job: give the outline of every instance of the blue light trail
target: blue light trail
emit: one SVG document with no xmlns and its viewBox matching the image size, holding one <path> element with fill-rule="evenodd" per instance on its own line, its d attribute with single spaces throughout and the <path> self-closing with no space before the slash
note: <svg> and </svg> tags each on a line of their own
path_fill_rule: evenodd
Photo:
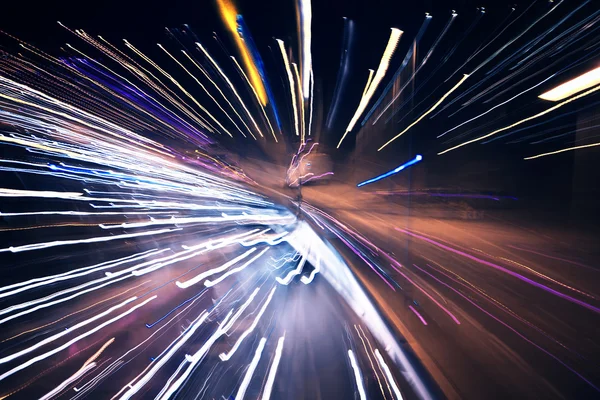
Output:
<svg viewBox="0 0 600 400">
<path fill-rule="evenodd" d="M 422 155 L 416 155 L 415 158 L 405 163 L 390 171 L 378 176 L 368 180 L 361 182 L 356 186 L 359 187 L 375 182 L 388 177 L 397 173 L 412 165 L 416 164 L 422 160 Z"/>
</svg>

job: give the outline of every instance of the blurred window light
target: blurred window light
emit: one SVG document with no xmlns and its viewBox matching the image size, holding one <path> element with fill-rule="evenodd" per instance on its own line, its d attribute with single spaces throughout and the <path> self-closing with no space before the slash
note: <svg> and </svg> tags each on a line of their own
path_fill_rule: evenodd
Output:
<svg viewBox="0 0 600 400">
<path fill-rule="evenodd" d="M 539 98 L 551 101 L 559 101 L 571 96 L 572 95 L 592 87 L 596 85 L 600 84 L 600 67 L 598 67 L 558 86 L 540 95 Z"/>
</svg>

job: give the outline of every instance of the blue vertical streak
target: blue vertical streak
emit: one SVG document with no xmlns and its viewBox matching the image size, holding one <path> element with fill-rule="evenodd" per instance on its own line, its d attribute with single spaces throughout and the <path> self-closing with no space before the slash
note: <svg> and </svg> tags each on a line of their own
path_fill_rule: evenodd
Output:
<svg viewBox="0 0 600 400">
<path fill-rule="evenodd" d="M 249 29 L 245 23 L 242 15 L 238 15 L 236 17 L 239 35 L 246 44 L 251 54 L 264 85 L 270 105 L 271 105 L 279 131 L 281 131 L 281 125 L 276 106 L 276 103 L 265 73 L 264 64 L 250 33 Z"/>
</svg>

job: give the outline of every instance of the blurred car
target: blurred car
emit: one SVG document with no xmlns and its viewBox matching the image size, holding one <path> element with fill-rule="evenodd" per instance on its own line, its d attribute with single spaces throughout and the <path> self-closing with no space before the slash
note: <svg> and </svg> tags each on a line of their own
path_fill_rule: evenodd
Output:
<svg viewBox="0 0 600 400">
<path fill-rule="evenodd" d="M 330 157 L 324 153 L 310 152 L 310 153 L 298 155 L 288 170 L 286 176 L 286 184 L 290 187 L 298 187 L 305 184 L 315 182 L 326 182 L 330 180 L 333 175 L 333 163 Z"/>
</svg>

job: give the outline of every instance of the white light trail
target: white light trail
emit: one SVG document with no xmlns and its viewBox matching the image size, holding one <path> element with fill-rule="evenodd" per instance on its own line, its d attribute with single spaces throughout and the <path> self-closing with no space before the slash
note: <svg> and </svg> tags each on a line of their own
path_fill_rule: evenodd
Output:
<svg viewBox="0 0 600 400">
<path fill-rule="evenodd" d="M 232 348 L 228 353 L 221 353 L 219 356 L 222 361 L 228 361 L 233 355 L 237 350 L 243 341 L 249 334 L 253 332 L 265 311 L 271 300 L 276 290 L 276 285 L 268 295 L 267 299 L 261 308 L 251 326 L 247 330 L 242 333 Z"/>
<path fill-rule="evenodd" d="M 348 355 L 350 359 L 352 368 L 353 368 L 355 378 L 359 394 L 361 400 L 366 400 L 366 396 L 363 383 L 362 380 L 362 375 L 352 350 L 348 350 Z"/>
<path fill-rule="evenodd" d="M 11 306 L 4 309 L 0 310 L 0 315 L 3 315 L 13 311 L 29 307 L 41 303 L 40 305 L 6 317 L 0 320 L 0 325 L 14 319 L 30 313 L 68 301 L 87 293 L 97 290 L 112 284 L 129 278 L 129 276 L 125 276 L 85 290 L 77 291 L 78 290 L 96 283 L 108 280 L 108 278 L 104 278 L 96 280 L 80 285 L 79 286 L 54 293 L 45 297 Z M 43 302 L 67 293 L 75 292 L 77 293 L 54 301 L 43 303 Z"/>
<path fill-rule="evenodd" d="M 297 63 L 292 63 L 294 75 L 296 82 L 296 86 L 299 92 L 299 105 L 300 116 L 299 117 L 301 137 L 301 144 L 306 142 L 305 138 L 306 134 L 305 130 L 305 116 L 304 103 L 300 101 L 303 99 L 303 95 L 302 86 L 299 73 Z"/>
<path fill-rule="evenodd" d="M 312 70 L 312 63 L 311 42 L 312 36 L 311 32 L 312 14 L 312 9 L 311 0 L 300 0 L 300 10 L 302 29 L 301 28 L 302 38 L 302 53 L 303 57 L 302 66 L 302 81 L 304 98 L 308 99 L 310 92 L 310 82 Z"/>
<path fill-rule="evenodd" d="M 233 325 L 245 310 L 252 302 L 260 290 L 260 286 L 259 288 L 256 288 L 246 301 L 231 318 L 225 327 L 223 327 L 224 331 L 227 332 L 231 329 Z"/>
<path fill-rule="evenodd" d="M 233 311 L 230 311 L 215 332 L 193 356 L 186 355 L 186 360 L 189 364 L 187 368 L 184 372 L 169 388 L 165 390 L 163 395 L 160 398 L 160 400 L 168 400 L 179 388 L 184 383 L 195 368 L 212 346 L 225 332 L 223 328 L 227 323 Z"/>
<path fill-rule="evenodd" d="M 98 264 L 69 271 L 60 274 L 36 278 L 6 286 L 0 288 L 0 298 L 3 298 L 42 286 L 87 275 L 99 271 L 115 267 L 122 264 L 143 259 L 149 257 L 157 255 L 170 249 L 151 250 Z M 0 310 L 0 315 L 3 313 Z"/>
<path fill-rule="evenodd" d="M 94 362 L 107 347 L 116 340 L 112 338 L 104 344 L 96 353 L 85 362 L 79 370 L 66 380 L 64 381 L 58 386 L 47 394 L 40 398 L 40 400 L 48 400 L 56 395 L 63 390 L 67 386 L 81 377 L 91 369 L 95 367 L 96 363 Z"/>
<path fill-rule="evenodd" d="M 284 64 L 288 78 L 292 103 L 294 118 L 294 124 L 295 128 L 296 136 L 300 136 L 299 123 L 299 116 L 296 95 L 296 91 L 294 87 L 294 78 L 291 69 L 287 54 L 282 40 L 278 39 L 277 38 L 277 42 L 284 61 Z"/>
<path fill-rule="evenodd" d="M 276 276 L 276 281 L 281 284 L 284 285 L 288 285 L 292 282 L 293 278 L 301 273 L 307 258 L 307 253 L 306 255 L 303 251 L 303 255 L 301 259 L 296 268 L 288 273 L 285 278 L 277 277 Z"/>
<path fill-rule="evenodd" d="M 308 277 L 303 276 L 302 278 L 301 276 L 301 281 L 306 285 L 310 284 L 314 279 L 316 275 L 320 270 L 321 259 L 319 254 L 317 254 L 317 260 L 314 266 L 314 268 L 311 272 Z"/>
<path fill-rule="evenodd" d="M 236 273 L 241 271 L 247 267 L 259 258 L 271 248 L 267 247 L 261 251 L 261 252 L 251 259 L 239 267 L 231 269 L 221 276 L 213 281 L 207 280 L 203 283 L 207 287 L 211 287 L 216 285 L 221 282 L 228 277 Z"/>
<path fill-rule="evenodd" d="M 71 333 L 76 330 L 94 322 L 108 315 L 114 311 L 138 299 L 134 296 L 116 305 L 101 313 L 97 314 L 93 317 L 83 321 L 58 333 L 36 343 L 36 344 L 5 357 L 0 358 L 0 365 L 11 361 L 17 358 L 32 352 L 43 346 Z"/>
<path fill-rule="evenodd" d="M 355 324 L 354 327 L 360 339 L 370 364 L 377 381 L 384 400 L 386 399 L 385 391 L 384 390 L 379 375 L 376 370 L 365 341 L 362 336 L 361 332 Z"/>
<path fill-rule="evenodd" d="M 255 370 L 259 362 L 266 343 L 267 339 L 263 337 L 260 341 L 256 350 L 253 358 L 248 368 L 237 392 L 235 398 L 237 400 L 242 400 L 249 385 Z"/>
<path fill-rule="evenodd" d="M 85 365 L 72 375 L 55 388 L 43 396 L 38 399 L 41 400 L 48 400 L 52 398 L 57 395 L 69 385 L 81 377 L 90 370 L 96 367 L 96 363 L 94 362 Z"/>
<path fill-rule="evenodd" d="M 199 282 L 209 276 L 222 272 L 226 270 L 233 265 L 242 260 L 254 252 L 257 248 L 253 248 L 238 256 L 219 267 L 208 270 L 200 274 L 195 277 L 184 282 L 177 281 L 176 284 L 179 288 L 187 288 Z"/>
<path fill-rule="evenodd" d="M 12 246 L 0 249 L 0 253 L 5 252 L 10 252 L 15 253 L 32 250 L 36 250 L 59 246 L 78 244 L 85 244 L 103 242 L 147 236 L 162 234 L 181 230 L 177 228 L 175 229 L 165 229 L 141 232 L 129 234 L 125 234 L 109 236 L 94 237 L 85 239 L 61 240 L 17 246 Z"/>
<path fill-rule="evenodd" d="M 197 47 L 201 50 L 206 57 L 210 60 L 212 64 L 231 89 L 234 94 L 238 100 L 245 112 L 248 117 L 261 137 L 264 137 L 260 129 L 257 124 L 252 115 L 239 95 L 233 84 L 210 55 L 204 48 L 200 43 L 196 42 Z"/>
<path fill-rule="evenodd" d="M 285 334 L 279 338 L 275 354 L 273 361 L 269 370 L 267 381 L 266 381 L 261 400 L 269 400 L 271 395 L 274 382 L 281 357 L 285 338 Z"/>
<path fill-rule="evenodd" d="M 129 388 L 120 398 L 123 400 L 131 398 L 135 394 L 158 372 L 161 367 L 165 365 L 180 348 L 193 336 L 196 331 L 204 322 L 211 313 L 204 310 L 199 316 L 182 335 L 175 340 L 168 348 L 169 349 L 166 353 L 162 354 L 150 364 L 151 368 L 134 384 L 133 383 L 137 378 L 137 377 L 124 387 Z M 113 398 L 119 395 L 119 391 Z"/>
<path fill-rule="evenodd" d="M 378 349 L 375 349 L 375 353 L 377 360 L 379 364 L 383 369 L 387 377 L 387 378 L 391 385 L 394 393 L 396 397 L 396 399 L 400 400 L 404 400 L 399 389 L 388 366 L 385 362 Z"/>
<path fill-rule="evenodd" d="M 552 75 L 539 83 L 519 93 L 505 101 L 498 104 L 492 107 L 486 111 L 470 119 L 469 119 L 437 136 L 437 138 L 442 137 L 448 133 L 453 131 L 458 128 L 479 118 L 487 114 L 495 109 L 504 105 L 518 97 L 530 91 L 544 83 L 555 75 Z"/>
<path fill-rule="evenodd" d="M 74 338 L 62 345 L 52 350 L 35 357 L 27 361 L 0 375 L 0 382 L 13 374 L 22 370 L 63 350 L 82 339 L 95 333 L 103 328 L 124 317 L 125 316 L 130 314 L 139 308 L 142 307 L 151 301 L 157 298 L 156 294 L 143 302 L 131 308 L 127 311 L 99 325 L 87 332 Z"/>
</svg>

